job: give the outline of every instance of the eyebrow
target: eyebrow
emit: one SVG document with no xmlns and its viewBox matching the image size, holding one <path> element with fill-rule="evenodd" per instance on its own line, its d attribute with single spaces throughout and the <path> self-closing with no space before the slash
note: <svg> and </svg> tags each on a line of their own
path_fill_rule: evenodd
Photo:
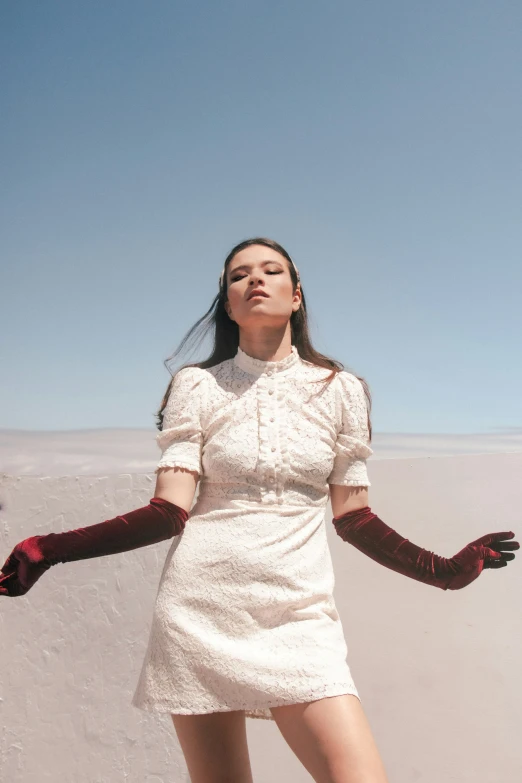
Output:
<svg viewBox="0 0 522 783">
<path fill-rule="evenodd" d="M 243 268 L 248 269 L 252 268 L 250 264 L 241 264 L 233 269 L 230 273 L 231 274 L 235 273 L 237 271 Z M 262 266 L 273 263 L 283 266 L 281 262 L 278 260 L 273 259 L 269 259 L 261 262 Z"/>
</svg>

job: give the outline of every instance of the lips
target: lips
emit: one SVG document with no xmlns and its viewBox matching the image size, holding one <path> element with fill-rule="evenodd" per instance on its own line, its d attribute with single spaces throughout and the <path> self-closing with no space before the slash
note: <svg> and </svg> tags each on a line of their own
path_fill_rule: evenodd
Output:
<svg viewBox="0 0 522 783">
<path fill-rule="evenodd" d="M 252 298 L 257 295 L 263 296 L 268 298 L 268 294 L 267 294 L 263 291 L 259 290 L 255 290 L 249 295 L 248 300 L 249 300 Z"/>
</svg>

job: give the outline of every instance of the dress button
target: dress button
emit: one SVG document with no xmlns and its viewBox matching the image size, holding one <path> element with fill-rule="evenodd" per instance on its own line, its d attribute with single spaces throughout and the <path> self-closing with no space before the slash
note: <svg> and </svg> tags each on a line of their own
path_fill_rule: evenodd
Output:
<svg viewBox="0 0 522 783">
<path fill-rule="evenodd" d="M 274 390 L 273 389 L 269 389 L 268 392 L 269 394 L 273 394 Z"/>
<path fill-rule="evenodd" d="M 274 478 L 272 477 L 269 478 L 270 483 L 273 483 L 274 482 Z"/>
<path fill-rule="evenodd" d="M 271 450 L 272 452 L 276 451 L 276 447 L 272 447 Z"/>
<path fill-rule="evenodd" d="M 271 417 L 270 420 L 270 422 L 274 422 L 275 418 L 274 420 L 274 417 Z"/>
</svg>

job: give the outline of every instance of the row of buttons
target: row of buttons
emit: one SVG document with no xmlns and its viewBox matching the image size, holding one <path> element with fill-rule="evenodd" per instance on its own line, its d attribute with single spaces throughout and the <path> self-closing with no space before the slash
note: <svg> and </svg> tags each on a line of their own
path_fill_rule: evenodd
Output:
<svg viewBox="0 0 522 783">
<path fill-rule="evenodd" d="M 271 370 L 267 370 L 267 375 L 271 376 L 274 372 Z M 275 391 L 272 389 L 268 389 L 268 394 L 272 395 Z M 274 478 L 270 476 L 269 481 L 270 483 L 274 483 Z M 270 448 L 272 452 L 276 451 L 276 447 L 274 446 Z M 270 422 L 274 422 L 274 417 L 270 417 Z"/>
</svg>

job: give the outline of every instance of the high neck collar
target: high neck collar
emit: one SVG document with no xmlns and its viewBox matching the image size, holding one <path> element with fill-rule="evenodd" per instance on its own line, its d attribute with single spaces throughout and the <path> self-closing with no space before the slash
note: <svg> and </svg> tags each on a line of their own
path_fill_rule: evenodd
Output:
<svg viewBox="0 0 522 783">
<path fill-rule="evenodd" d="M 238 367 L 247 372 L 255 375 L 280 373 L 285 372 L 294 367 L 301 361 L 296 346 L 292 344 L 291 349 L 291 353 L 282 359 L 277 361 L 266 361 L 260 360 L 251 356 L 242 350 L 239 346 L 236 354 L 234 358 L 234 362 Z"/>
</svg>

